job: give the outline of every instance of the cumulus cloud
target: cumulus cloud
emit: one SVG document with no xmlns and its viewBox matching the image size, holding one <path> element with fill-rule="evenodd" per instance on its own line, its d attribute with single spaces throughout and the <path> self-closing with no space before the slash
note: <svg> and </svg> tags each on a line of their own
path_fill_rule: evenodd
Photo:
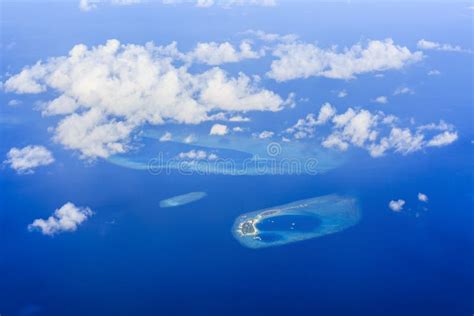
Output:
<svg viewBox="0 0 474 316">
<path fill-rule="evenodd" d="M 450 131 L 454 130 L 454 126 L 451 124 L 446 123 L 444 120 L 441 120 L 437 123 L 433 123 L 421 125 L 417 127 L 417 130 L 420 131 L 424 131 L 428 130 L 429 131 Z"/>
<path fill-rule="evenodd" d="M 428 71 L 427 75 L 432 76 L 436 76 L 441 74 L 442 73 L 438 70 L 435 69 Z"/>
<path fill-rule="evenodd" d="M 412 52 L 406 47 L 395 45 L 392 39 L 387 39 L 383 41 L 375 40 L 369 41 L 364 48 L 361 44 L 357 44 L 347 49 L 342 52 L 338 52 L 335 48 L 327 49 L 320 48 L 313 44 L 297 42 L 279 44 L 272 54 L 279 58 L 271 63 L 271 70 L 266 74 L 270 77 L 278 81 L 284 81 L 301 78 L 306 78 L 314 76 L 336 79 L 351 79 L 356 77 L 356 75 L 370 72 L 390 70 L 391 69 L 399 69 L 410 63 L 420 61 L 423 57 L 422 52 Z"/>
<path fill-rule="evenodd" d="M 297 40 L 298 36 L 295 34 L 289 34 L 283 35 L 276 33 L 268 33 L 261 30 L 248 30 L 244 32 L 241 34 L 251 36 L 259 40 L 270 43 L 273 42 L 293 42 Z"/>
<path fill-rule="evenodd" d="M 296 124 L 283 132 L 290 134 L 295 139 L 300 140 L 314 137 L 318 126 L 329 122 L 330 130 L 330 135 L 321 135 L 321 146 L 328 148 L 332 148 L 345 151 L 352 145 L 367 150 L 372 157 L 380 157 L 391 151 L 405 155 L 416 152 L 428 147 L 445 146 L 457 140 L 457 133 L 452 125 L 448 124 L 443 121 L 419 126 L 412 129 L 398 125 L 399 119 L 393 115 L 388 115 L 380 111 L 374 112 L 364 109 L 358 109 L 348 108 L 345 112 L 337 114 L 336 109 L 328 103 L 322 106 L 318 116 L 310 113 L 303 119 L 298 120 Z"/>
<path fill-rule="evenodd" d="M 7 160 L 4 161 L 4 163 L 9 164 L 11 168 L 20 174 L 30 174 L 34 173 L 34 169 L 41 166 L 45 166 L 50 164 L 54 162 L 53 156 L 51 152 L 43 146 L 30 145 L 22 148 L 11 148 L 7 154 Z"/>
<path fill-rule="evenodd" d="M 336 110 L 330 103 L 326 103 L 321 106 L 316 122 L 315 121 L 315 125 L 317 125 L 324 124 L 336 114 Z"/>
<path fill-rule="evenodd" d="M 343 98 L 347 96 L 348 94 L 346 90 L 344 89 L 342 90 L 337 93 L 337 95 L 339 98 Z"/>
<path fill-rule="evenodd" d="M 165 132 L 159 139 L 160 142 L 164 142 L 171 141 L 172 139 L 172 134 L 169 132 Z"/>
<path fill-rule="evenodd" d="M 61 143 L 64 147 L 74 150 L 80 150 L 82 157 L 107 157 L 110 155 L 127 151 L 126 143 L 134 127 L 133 124 L 127 121 L 118 121 L 114 119 L 108 119 L 102 111 L 93 107 L 88 111 L 81 114 L 74 113 L 61 120 L 55 129 L 54 141 Z"/>
<path fill-rule="evenodd" d="M 227 134 L 228 132 L 228 128 L 226 125 L 218 124 L 214 124 L 211 128 L 209 135 L 215 135 L 222 136 Z"/>
<path fill-rule="evenodd" d="M 108 3 L 112 5 L 128 5 L 137 4 L 142 2 L 142 0 L 80 0 L 79 3 L 79 9 L 82 11 L 90 11 L 98 8 L 98 4 L 104 3 Z"/>
<path fill-rule="evenodd" d="M 214 5 L 214 0 L 197 0 L 196 5 L 198 7 L 209 7 Z"/>
<path fill-rule="evenodd" d="M 234 46 L 228 42 L 220 43 L 212 42 L 202 43 L 198 43 L 194 50 L 185 55 L 186 61 L 202 63 L 210 65 L 219 65 L 225 63 L 233 63 L 241 61 L 245 59 L 257 59 L 265 55 L 263 50 L 258 52 L 253 50 L 251 44 L 244 40 L 240 45 L 238 50 L 234 48 Z"/>
<path fill-rule="evenodd" d="M 376 97 L 373 101 L 373 102 L 381 104 L 385 104 L 388 103 L 388 98 L 385 96 L 378 96 L 380 97 Z"/>
<path fill-rule="evenodd" d="M 55 210 L 54 214 L 47 219 L 37 219 L 33 221 L 33 223 L 28 226 L 29 231 L 39 230 L 42 234 L 51 236 L 59 233 L 66 232 L 71 232 L 76 231 L 79 225 L 80 225 L 93 215 L 93 213 L 91 209 L 87 207 L 76 207 L 72 202 L 68 202 L 60 208 Z"/>
<path fill-rule="evenodd" d="M 423 39 L 422 39 L 418 41 L 417 46 L 419 49 L 426 50 L 436 50 L 440 51 L 457 52 L 465 52 L 467 53 L 472 51 L 465 49 L 464 49 L 458 45 L 453 45 L 449 44 L 430 41 Z"/>
<path fill-rule="evenodd" d="M 296 139 L 310 138 L 314 136 L 315 128 L 317 126 L 326 123 L 329 119 L 335 115 L 336 110 L 330 103 L 326 103 L 322 105 L 317 116 L 312 113 L 308 114 L 305 118 L 298 120 L 296 124 L 286 130 L 285 132 L 291 135 Z"/>
<path fill-rule="evenodd" d="M 8 102 L 8 106 L 14 107 L 20 105 L 22 102 L 21 101 L 16 99 L 13 99 Z"/>
<path fill-rule="evenodd" d="M 212 153 L 207 153 L 206 151 L 200 150 L 192 150 L 188 152 L 182 152 L 178 154 L 178 158 L 185 160 L 215 160 L 219 157 L 216 154 Z"/>
<path fill-rule="evenodd" d="M 404 200 L 400 199 L 398 200 L 391 200 L 389 203 L 389 207 L 392 211 L 396 212 L 400 212 L 403 208 L 406 202 Z"/>
<path fill-rule="evenodd" d="M 192 4 L 200 8 L 209 8 L 215 6 L 221 7 L 228 8 L 235 6 L 260 6 L 269 7 L 274 6 L 277 4 L 276 0 L 162 0 L 163 4 L 173 5 L 180 4 Z"/>
<path fill-rule="evenodd" d="M 269 7 L 278 5 L 276 0 L 224 0 L 221 2 L 226 3 L 229 5 L 247 5 L 264 6 Z"/>
<path fill-rule="evenodd" d="M 410 129 L 406 128 L 393 127 L 390 132 L 389 137 L 383 137 L 378 144 L 374 143 L 369 146 L 370 154 L 374 157 L 378 157 L 384 155 L 387 150 L 391 149 L 397 152 L 405 155 L 421 150 L 425 146 L 424 135 L 417 133 L 413 133 Z"/>
<path fill-rule="evenodd" d="M 196 141 L 196 137 L 192 134 L 188 135 L 188 136 L 184 138 L 183 142 L 188 144 L 192 143 Z"/>
<path fill-rule="evenodd" d="M 408 87 L 404 86 L 400 87 L 398 87 L 393 93 L 393 95 L 397 95 L 410 94 L 414 94 L 415 92 L 414 90 Z"/>
<path fill-rule="evenodd" d="M 251 119 L 247 117 L 243 117 L 239 115 L 231 117 L 229 119 L 230 122 L 249 122 L 250 120 Z"/>
<path fill-rule="evenodd" d="M 424 202 L 428 202 L 428 196 L 420 192 L 417 196 L 419 201 Z"/>
<path fill-rule="evenodd" d="M 328 148 L 335 148 L 341 151 L 345 151 L 348 149 L 349 145 L 350 144 L 345 141 L 344 141 L 342 137 L 338 134 L 333 133 L 327 137 L 322 141 L 322 146 Z"/>
<path fill-rule="evenodd" d="M 333 121 L 335 125 L 336 131 L 332 136 L 339 136 L 357 146 L 362 147 L 366 142 L 376 140 L 377 132 L 373 130 L 377 123 L 377 116 L 366 110 L 355 111 L 349 108 L 349 110 L 342 114 L 334 116 Z"/>
<path fill-rule="evenodd" d="M 67 56 L 52 58 L 25 68 L 19 73 L 9 78 L 4 84 L 4 89 L 8 92 L 25 93 L 39 93 L 53 90 L 58 97 L 49 101 L 42 107 L 43 115 L 59 115 L 64 117 L 55 128 L 53 139 L 67 148 L 80 151 L 82 158 L 106 157 L 129 150 L 127 144 L 132 133 L 145 124 L 155 125 L 170 122 L 196 124 L 212 119 L 212 113 L 218 112 L 279 111 L 288 103 L 273 92 L 259 87 L 257 81 L 241 73 L 236 77 L 230 77 L 222 69 L 215 67 L 199 73 L 191 73 L 187 66 L 179 65 L 175 42 L 167 46 L 157 46 L 152 43 L 144 45 L 122 44 L 116 40 L 109 40 L 106 44 L 90 48 L 81 44 L 74 46 Z"/>
<path fill-rule="evenodd" d="M 260 139 L 267 139 L 273 137 L 274 133 L 275 132 L 269 131 L 263 131 L 256 136 Z"/>
<path fill-rule="evenodd" d="M 82 11 L 89 11 L 97 8 L 97 4 L 95 4 L 99 1 L 89 0 L 80 0 L 79 5 L 79 9 Z"/>
<path fill-rule="evenodd" d="M 437 135 L 427 143 L 427 146 L 434 147 L 440 147 L 451 144 L 452 143 L 458 139 L 458 135 L 457 132 L 445 131 L 442 133 Z"/>
</svg>

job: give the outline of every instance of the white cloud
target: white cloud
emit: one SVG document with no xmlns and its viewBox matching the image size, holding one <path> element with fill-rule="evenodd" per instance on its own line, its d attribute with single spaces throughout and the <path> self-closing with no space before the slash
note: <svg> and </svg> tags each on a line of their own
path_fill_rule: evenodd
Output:
<svg viewBox="0 0 474 316">
<path fill-rule="evenodd" d="M 250 120 L 251 119 L 247 117 L 243 117 L 238 115 L 239 116 L 234 116 L 229 118 L 229 121 L 232 122 L 249 122 Z"/>
<path fill-rule="evenodd" d="M 313 137 L 317 120 L 317 119 L 314 114 L 310 113 L 303 119 L 299 119 L 296 124 L 286 130 L 287 133 L 292 134 L 295 139 L 302 139 L 304 138 Z"/>
<path fill-rule="evenodd" d="M 278 81 L 285 81 L 300 78 L 306 78 L 314 76 L 324 77 L 336 79 L 354 79 L 356 75 L 370 72 L 390 70 L 391 69 L 399 69 L 410 63 L 419 61 L 424 57 L 421 52 L 412 52 L 406 47 L 395 45 L 391 39 L 387 39 L 383 41 L 374 40 L 368 42 L 366 47 L 357 44 L 339 53 L 335 48 L 327 49 L 322 49 L 312 44 L 296 42 L 283 44 L 278 45 L 272 54 L 279 58 L 271 63 L 271 70 L 266 74 L 270 77 Z"/>
<path fill-rule="evenodd" d="M 44 116 L 65 115 L 72 113 L 78 109 L 79 105 L 74 99 L 68 96 L 64 95 L 60 95 L 60 96 L 53 100 L 49 102 L 41 104 L 40 109 L 42 109 L 42 113 Z"/>
<path fill-rule="evenodd" d="M 237 126 L 238 127 L 234 127 L 232 130 L 235 132 L 242 132 L 245 130 L 241 127 Z"/>
<path fill-rule="evenodd" d="M 422 131 L 426 130 L 431 131 L 450 131 L 454 130 L 454 126 L 451 124 L 446 123 L 444 120 L 440 120 L 439 123 L 433 123 L 422 125 L 417 127 L 417 130 Z"/>
<path fill-rule="evenodd" d="M 324 124 L 336 114 L 336 109 L 329 103 L 324 103 L 320 109 L 317 120 L 316 120 L 315 124 L 317 125 Z"/>
<path fill-rule="evenodd" d="M 245 59 L 257 59 L 264 56 L 264 51 L 257 52 L 252 50 L 252 46 L 249 42 L 243 41 L 240 45 L 238 50 L 235 49 L 233 45 L 228 42 L 220 43 L 213 42 L 203 43 L 198 43 L 194 50 L 186 54 L 186 60 L 190 62 L 196 62 L 211 65 L 219 65 L 225 63 L 233 63 L 241 61 Z"/>
<path fill-rule="evenodd" d="M 428 196 L 420 192 L 417 196 L 419 201 L 426 202 L 428 202 Z"/>
<path fill-rule="evenodd" d="M 348 149 L 349 145 L 345 140 L 344 142 L 342 135 L 338 133 L 333 133 L 323 140 L 322 145 L 323 147 L 330 148 L 335 148 L 341 150 L 339 151 L 344 151 Z"/>
<path fill-rule="evenodd" d="M 180 4 L 186 3 L 193 4 L 197 7 L 202 8 L 209 8 L 215 6 L 226 8 L 229 8 L 235 6 L 260 6 L 269 7 L 274 6 L 277 4 L 276 0 L 162 0 L 163 4 L 171 5 Z"/>
<path fill-rule="evenodd" d="M 172 139 L 172 134 L 169 132 L 165 132 L 159 139 L 160 142 L 164 142 L 171 141 Z"/>
<path fill-rule="evenodd" d="M 227 113 L 223 112 L 218 112 L 220 113 L 216 113 L 209 116 L 208 119 L 214 121 L 219 121 L 238 122 L 251 122 L 250 118 L 240 115 L 234 115 L 230 112 Z"/>
<path fill-rule="evenodd" d="M 393 95 L 412 94 L 416 93 L 415 92 L 414 90 L 408 87 L 404 86 L 400 87 L 398 87 L 393 93 Z"/>
<path fill-rule="evenodd" d="M 222 136 L 227 134 L 228 132 L 228 128 L 226 125 L 218 124 L 214 124 L 211 128 L 209 135 L 215 135 Z"/>
<path fill-rule="evenodd" d="M 458 139 L 458 135 L 457 132 L 444 131 L 443 133 L 437 135 L 430 140 L 427 144 L 427 146 L 432 147 L 440 147 L 448 145 L 452 143 Z"/>
<path fill-rule="evenodd" d="M 209 7 L 214 5 L 214 0 L 197 0 L 196 6 L 199 7 Z"/>
<path fill-rule="evenodd" d="M 33 173 L 35 168 L 48 165 L 54 162 L 53 156 L 51 152 L 43 146 L 30 145 L 22 148 L 11 148 L 7 154 L 7 160 L 4 161 L 4 163 L 9 164 L 11 168 L 18 172 L 20 174 L 29 174 Z"/>
<path fill-rule="evenodd" d="M 344 89 L 340 91 L 339 91 L 337 95 L 339 98 L 343 98 L 347 96 L 348 94 L 346 90 Z"/>
<path fill-rule="evenodd" d="M 432 76 L 436 76 L 441 74 L 442 73 L 438 70 L 435 69 L 428 71 L 427 75 Z"/>
<path fill-rule="evenodd" d="M 137 4 L 142 2 L 142 0 L 80 0 L 79 3 L 79 9 L 86 12 L 89 11 L 96 9 L 97 9 L 99 3 L 108 3 L 112 5 L 128 5 Z"/>
<path fill-rule="evenodd" d="M 373 101 L 373 102 L 381 104 L 385 104 L 388 103 L 388 98 L 385 96 L 380 96 L 376 98 Z"/>
<path fill-rule="evenodd" d="M 276 0 L 222 0 L 221 2 L 225 5 L 247 5 L 260 6 L 269 7 L 278 5 Z"/>
<path fill-rule="evenodd" d="M 133 125 L 127 121 L 118 121 L 113 119 L 109 120 L 98 108 L 93 108 L 82 114 L 73 113 L 60 121 L 55 129 L 54 141 L 60 143 L 66 148 L 80 151 L 83 158 L 107 157 L 110 155 L 127 151 L 126 143 L 133 129 Z"/>
<path fill-rule="evenodd" d="M 296 104 L 295 100 L 296 94 L 294 92 L 290 92 L 287 98 L 283 103 L 283 106 L 293 108 L 297 105 Z"/>
<path fill-rule="evenodd" d="M 39 61 L 36 64 L 23 70 L 19 73 L 11 77 L 5 82 L 3 83 L 3 87 L 7 93 L 13 91 L 21 94 L 30 93 L 34 94 L 39 93 L 46 91 L 46 88 L 44 84 L 40 84 L 39 81 L 46 73 L 43 65 Z"/>
<path fill-rule="evenodd" d="M 254 37 L 259 40 L 266 42 L 293 42 L 297 40 L 298 36 L 295 34 L 290 34 L 282 35 L 275 33 L 268 33 L 261 30 L 248 30 L 242 33 L 244 35 L 249 35 Z"/>
<path fill-rule="evenodd" d="M 143 2 L 143 0 L 110 0 L 110 2 L 114 5 L 126 5 L 137 4 Z"/>
<path fill-rule="evenodd" d="M 94 214 L 91 209 L 86 207 L 76 207 L 72 202 L 68 202 L 60 208 L 55 210 L 54 214 L 47 219 L 37 219 L 32 222 L 28 227 L 30 231 L 37 230 L 41 231 L 45 235 L 54 235 L 58 233 L 67 232 L 71 232 L 76 231 L 79 225 L 81 224 Z"/>
<path fill-rule="evenodd" d="M 97 7 L 96 3 L 99 1 L 89 0 L 80 0 L 79 5 L 80 10 L 83 11 L 89 11 L 97 8 Z"/>
<path fill-rule="evenodd" d="M 274 133 L 275 132 L 269 131 L 263 131 L 256 136 L 260 139 L 267 139 L 273 137 Z"/>
<path fill-rule="evenodd" d="M 207 153 L 206 151 L 200 150 L 192 150 L 188 152 L 182 152 L 178 154 L 178 158 L 185 160 L 215 160 L 219 157 L 216 154 L 212 153 Z"/>
<path fill-rule="evenodd" d="M 437 42 L 430 41 L 423 39 L 422 39 L 418 41 L 417 46 L 419 49 L 428 50 L 448 51 L 451 52 L 471 52 L 470 50 L 464 49 L 458 45 L 445 44 Z"/>
<path fill-rule="evenodd" d="M 392 211 L 396 212 L 400 212 L 403 208 L 405 204 L 405 201 L 401 199 L 397 200 L 391 200 L 389 203 L 389 207 Z"/>
<path fill-rule="evenodd" d="M 345 152 L 351 145 L 367 150 L 372 157 L 380 157 L 390 151 L 406 155 L 430 147 L 447 145 L 457 140 L 457 133 L 453 126 L 442 121 L 436 124 L 432 123 L 418 126 L 412 129 L 398 126 L 399 120 L 396 116 L 386 114 L 380 111 L 374 113 L 364 109 L 349 108 L 344 112 L 338 115 L 335 108 L 326 103 L 321 109 L 317 119 L 315 114 L 310 113 L 303 119 L 298 120 L 294 126 L 284 131 L 296 139 L 310 138 L 316 136 L 316 128 L 324 122 L 330 121 L 331 133 L 325 136 L 321 135 L 321 146 L 328 148 L 334 148 Z"/>
<path fill-rule="evenodd" d="M 366 110 L 354 111 L 350 108 L 345 114 L 337 115 L 332 119 L 338 129 L 338 131 L 344 138 L 344 139 L 349 141 L 353 144 L 361 147 L 368 141 L 374 141 L 377 134 L 372 128 L 376 126 L 378 117 Z"/>
<path fill-rule="evenodd" d="M 191 134 L 186 137 L 185 138 L 183 141 L 183 142 L 188 144 L 192 143 L 196 141 L 196 137 L 192 134 Z"/>
<path fill-rule="evenodd" d="M 13 99 L 8 102 L 8 106 L 10 106 L 14 107 L 20 105 L 22 102 L 21 101 L 16 99 Z"/>
<path fill-rule="evenodd" d="M 418 134 L 417 133 L 413 134 L 412 131 L 407 128 L 401 128 L 395 127 L 391 129 L 390 134 L 388 138 L 382 138 L 380 143 L 382 146 L 389 145 L 389 148 L 393 148 L 395 152 L 398 152 L 406 155 L 407 154 L 412 153 L 418 151 L 422 149 L 424 145 L 424 135 Z M 370 153 L 374 156 L 373 152 Z"/>
<path fill-rule="evenodd" d="M 314 134 L 316 126 L 324 124 L 331 118 L 335 115 L 336 111 L 334 107 L 329 103 L 324 103 L 320 109 L 318 116 L 311 113 L 307 115 L 304 119 L 299 119 L 296 124 L 289 128 L 284 132 L 292 134 L 295 139 L 301 139 L 315 136 Z"/>
<path fill-rule="evenodd" d="M 107 157 L 113 154 L 127 151 L 127 143 L 132 133 L 145 124 L 155 125 L 170 122 L 195 124 L 212 119 L 209 113 L 218 111 L 229 112 L 268 111 L 280 111 L 287 102 L 274 93 L 258 87 L 258 82 L 241 73 L 236 77 L 230 77 L 221 69 L 216 67 L 197 74 L 190 73 L 186 66 L 176 66 L 174 62 L 178 63 L 175 43 L 164 47 L 148 43 L 144 46 L 128 44 L 121 44 L 116 40 L 110 40 L 104 45 L 90 48 L 81 44 L 74 46 L 67 56 L 52 58 L 24 69 L 6 81 L 4 87 L 7 92 L 26 93 L 40 93 L 49 90 L 59 94 L 57 98 L 46 103 L 42 108 L 44 115 L 65 115 L 54 130 L 54 140 L 62 144 L 67 148 L 80 151 L 82 157 L 86 158 Z"/>
<path fill-rule="evenodd" d="M 229 111 L 240 111 L 244 112 L 251 111 L 279 111 L 285 103 L 280 97 L 271 91 L 257 88 L 249 77 L 242 73 L 236 78 L 227 78 L 226 74 L 219 68 L 214 68 L 200 75 L 201 83 L 199 101 L 211 108 Z"/>
</svg>

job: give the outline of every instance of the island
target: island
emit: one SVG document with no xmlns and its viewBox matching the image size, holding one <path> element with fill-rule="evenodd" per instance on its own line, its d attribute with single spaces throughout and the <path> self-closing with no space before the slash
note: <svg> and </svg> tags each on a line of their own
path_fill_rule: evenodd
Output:
<svg viewBox="0 0 474 316">
<path fill-rule="evenodd" d="M 160 207 L 162 208 L 175 207 L 191 203 L 201 199 L 208 195 L 204 192 L 192 192 L 185 194 L 176 196 L 160 201 Z"/>
<path fill-rule="evenodd" d="M 232 228 L 233 235 L 243 246 L 256 249 L 266 247 L 277 246 L 318 237 L 342 231 L 358 223 L 361 216 L 356 198 L 332 194 L 313 198 L 295 201 L 287 204 L 243 214 L 236 219 Z"/>
</svg>

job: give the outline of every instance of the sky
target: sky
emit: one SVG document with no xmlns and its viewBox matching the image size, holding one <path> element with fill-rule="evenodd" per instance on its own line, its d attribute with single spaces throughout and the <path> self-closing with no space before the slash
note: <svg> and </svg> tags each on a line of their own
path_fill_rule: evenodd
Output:
<svg viewBox="0 0 474 316">
<path fill-rule="evenodd" d="M 370 316 L 370 297 L 379 296 L 378 311 L 391 307 L 394 314 L 472 314 L 473 279 L 472 268 L 472 156 L 474 143 L 473 84 L 473 2 L 405 1 L 152 0 L 1 1 L 0 120 L 1 187 L 0 200 L 0 273 L 6 277 L 0 288 L 0 315 L 65 315 L 69 303 L 89 302 L 71 313 L 94 315 L 123 314 L 138 310 L 141 315 L 152 315 L 161 310 L 166 315 L 237 315 L 251 307 L 256 315 L 286 315 L 293 309 L 304 315 L 341 315 L 352 309 Z M 352 227 L 334 234 L 266 249 L 247 249 L 233 238 L 232 224 L 242 214 L 329 194 L 348 196 L 358 201 L 362 219 Z M 424 303 L 402 296 L 404 290 L 434 302 L 440 293 L 450 293 L 428 307 Z M 256 294 L 268 305 L 274 296 L 286 297 L 267 309 L 257 306 Z M 280 258 L 282 263 L 265 271 L 247 264 L 249 259 L 261 268 Z M 374 290 L 384 282 L 392 288 L 384 295 Z M 350 269 L 339 263 L 359 257 Z M 100 303 L 94 291 L 110 293 Z M 445 280 L 446 269 L 460 272 Z M 215 304 L 204 290 L 221 299 Z M 321 263 L 321 267 L 304 266 L 305 262 Z M 159 208 L 164 199 L 173 207 Z M 310 300 L 313 295 L 322 295 L 321 301 Z M 133 258 L 128 265 L 121 257 Z"/>
</svg>

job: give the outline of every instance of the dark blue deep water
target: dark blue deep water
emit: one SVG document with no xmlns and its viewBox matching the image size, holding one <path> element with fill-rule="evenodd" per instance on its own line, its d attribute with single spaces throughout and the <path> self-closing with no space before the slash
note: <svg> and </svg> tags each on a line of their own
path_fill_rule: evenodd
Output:
<svg viewBox="0 0 474 316">
<path fill-rule="evenodd" d="M 53 167 L 54 179 L 47 172 L 23 177 L 8 174 L 1 178 L 0 249 L 0 307 L 3 315 L 345 315 L 467 315 L 472 312 L 473 256 L 472 207 L 473 200 L 471 144 L 460 143 L 433 156 L 417 154 L 401 159 L 384 158 L 367 165 L 368 156 L 354 157 L 353 162 L 325 175 L 303 177 L 164 176 L 156 176 L 103 163 L 87 167 L 73 158 Z M 363 215 L 359 224 L 339 233 L 279 247 L 254 250 L 242 247 L 233 237 L 230 230 L 235 218 L 242 213 L 328 193 L 346 193 L 358 196 Z M 47 217 L 57 206 L 73 199 L 77 205 L 93 205 L 96 214 L 75 233 L 49 237 L 28 232 L 26 228 L 32 218 Z M 159 209 L 159 200 L 176 194 L 191 191 L 206 191 L 208 197 L 182 207 Z M 407 200 L 407 212 L 399 214 L 390 211 L 386 203 L 399 195 Z M 424 211 L 415 196 L 421 190 L 431 198 Z"/>
</svg>

